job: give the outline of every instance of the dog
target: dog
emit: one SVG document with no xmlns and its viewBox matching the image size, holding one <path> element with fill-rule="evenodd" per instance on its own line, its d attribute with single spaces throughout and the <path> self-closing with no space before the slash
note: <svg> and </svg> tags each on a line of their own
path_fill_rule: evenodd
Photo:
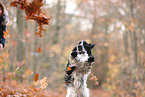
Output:
<svg viewBox="0 0 145 97">
<path fill-rule="evenodd" d="M 75 47 L 74 48 L 69 56 L 68 64 L 67 64 L 65 72 L 66 72 L 64 79 L 65 79 L 65 84 L 67 88 L 67 92 L 66 97 L 89 97 L 90 93 L 89 95 L 89 89 L 87 87 L 87 83 L 86 83 L 88 75 L 91 73 L 91 69 L 94 62 L 94 57 L 91 53 L 92 48 L 96 45 L 94 44 L 86 43 L 88 42 L 81 40 L 83 41 L 80 41 L 78 45 Z"/>
</svg>

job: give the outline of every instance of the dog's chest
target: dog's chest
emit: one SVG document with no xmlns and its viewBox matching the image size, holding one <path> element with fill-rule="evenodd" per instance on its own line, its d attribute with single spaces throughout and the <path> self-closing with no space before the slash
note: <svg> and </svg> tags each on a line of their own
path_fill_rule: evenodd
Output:
<svg viewBox="0 0 145 97">
<path fill-rule="evenodd" d="M 73 79 L 75 88 L 81 88 L 85 86 L 83 85 L 86 85 L 87 78 L 91 71 L 91 67 L 87 66 L 90 64 L 83 64 L 85 65 L 80 65 L 80 67 L 78 66 L 75 71 L 74 70 L 72 77 L 73 75 Z M 83 67 L 82 68 L 82 66 L 83 66 Z"/>
<path fill-rule="evenodd" d="M 73 77 L 74 81 L 74 86 L 77 88 L 82 88 L 80 87 L 84 86 L 85 82 L 86 84 L 87 78 L 90 72 L 84 73 L 78 73 L 74 72 L 74 77 L 73 75 L 74 79 Z"/>
</svg>

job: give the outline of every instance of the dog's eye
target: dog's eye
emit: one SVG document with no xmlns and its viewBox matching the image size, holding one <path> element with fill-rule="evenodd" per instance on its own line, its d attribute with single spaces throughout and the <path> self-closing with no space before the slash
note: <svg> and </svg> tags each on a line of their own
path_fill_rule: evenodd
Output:
<svg viewBox="0 0 145 97">
<path fill-rule="evenodd" d="M 90 47 L 89 46 L 87 43 L 86 45 L 84 45 L 85 50 L 88 51 Z"/>
<path fill-rule="evenodd" d="M 80 51 L 82 51 L 82 46 L 80 44 L 78 47 L 79 52 Z"/>
</svg>

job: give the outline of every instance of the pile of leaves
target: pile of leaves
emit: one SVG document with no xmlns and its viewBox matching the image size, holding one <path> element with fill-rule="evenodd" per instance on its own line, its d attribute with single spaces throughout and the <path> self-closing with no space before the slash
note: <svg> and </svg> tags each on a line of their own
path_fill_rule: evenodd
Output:
<svg viewBox="0 0 145 97">
<path fill-rule="evenodd" d="M 19 83 L 13 80 L 14 81 L 12 81 L 9 83 L 4 82 L 6 83 L 0 83 L 0 97 L 58 97 L 59 94 L 55 92 L 53 92 L 47 89 L 48 90 L 43 90 L 36 88 L 35 88 L 31 86 L 30 87 L 25 85 L 26 84 Z M 63 96 L 65 95 L 61 96 L 61 97 L 65 97 Z"/>
<path fill-rule="evenodd" d="M 45 17 L 45 13 L 42 13 L 41 9 L 40 9 L 43 5 L 43 0 L 33 0 L 29 3 L 25 0 L 12 0 L 10 5 L 14 7 L 18 7 L 18 5 L 20 9 L 25 11 L 26 17 L 25 16 L 26 20 L 27 20 L 31 19 L 37 21 L 38 25 L 38 30 L 35 34 L 39 35 L 39 37 L 42 37 L 42 31 L 46 31 L 46 30 L 43 25 L 49 25 L 49 20 L 50 22 L 51 17 L 49 18 Z"/>
</svg>

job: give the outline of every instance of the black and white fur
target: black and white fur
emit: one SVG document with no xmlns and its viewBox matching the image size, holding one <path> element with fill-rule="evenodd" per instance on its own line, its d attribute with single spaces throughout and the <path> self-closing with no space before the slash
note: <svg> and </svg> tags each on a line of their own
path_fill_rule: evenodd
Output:
<svg viewBox="0 0 145 97">
<path fill-rule="evenodd" d="M 92 48 L 96 45 L 92 44 L 89 44 L 85 41 L 81 41 L 72 51 L 69 57 L 69 58 L 66 70 L 65 79 L 65 83 L 67 87 L 67 93 L 66 97 L 89 97 L 89 89 L 87 87 L 87 83 L 86 83 L 88 75 L 91 73 L 91 69 L 92 65 L 94 62 L 94 58 L 92 54 L 91 53 Z"/>
</svg>

